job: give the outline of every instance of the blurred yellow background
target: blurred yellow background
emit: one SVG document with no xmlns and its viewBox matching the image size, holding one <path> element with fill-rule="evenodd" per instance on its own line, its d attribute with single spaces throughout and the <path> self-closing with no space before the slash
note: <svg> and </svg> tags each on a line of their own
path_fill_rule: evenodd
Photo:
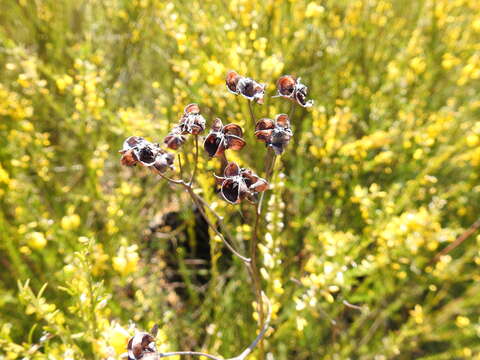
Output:
<svg viewBox="0 0 480 360">
<path fill-rule="evenodd" d="M 480 259 L 478 231 L 446 256 L 434 257 L 477 220 L 480 208 L 480 2 L 476 0 L 369 0 L 277 1 L 223 0 L 201 1 L 121 0 L 90 1 L 56 0 L 1 0 L 0 5 L 0 262 L 0 357 L 7 359 L 119 359 L 134 322 L 140 330 L 159 323 L 158 350 L 202 350 L 228 357 L 241 352 L 257 329 L 249 279 L 243 268 L 202 225 L 187 196 L 145 170 L 120 168 L 118 151 L 126 137 L 136 135 L 160 142 L 190 102 L 199 102 L 209 126 L 216 116 L 244 127 L 247 147 L 230 158 L 259 171 L 263 168 L 264 145 L 255 141 L 246 101 L 227 92 L 223 79 L 230 68 L 267 85 L 266 104 L 253 107 L 257 118 L 290 111 L 288 101 L 274 97 L 276 79 L 285 73 L 301 77 L 316 105 L 309 109 L 296 109 L 292 122 L 293 138 L 275 169 L 273 189 L 268 194 L 266 233 L 259 247 L 265 289 L 272 302 L 273 320 L 265 344 L 267 359 L 480 359 Z M 220 164 L 201 153 L 198 176 L 202 191 L 225 220 L 241 247 L 249 243 L 251 224 L 243 214 L 249 206 L 230 207 L 215 194 L 212 174 Z M 194 158 L 190 143 L 181 154 L 188 170 Z"/>
</svg>

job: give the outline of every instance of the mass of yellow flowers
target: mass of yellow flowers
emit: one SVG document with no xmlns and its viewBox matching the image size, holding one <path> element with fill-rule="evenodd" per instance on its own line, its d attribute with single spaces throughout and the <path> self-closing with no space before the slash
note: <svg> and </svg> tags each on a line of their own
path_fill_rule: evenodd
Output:
<svg viewBox="0 0 480 360">
<path fill-rule="evenodd" d="M 251 129 L 249 105 L 226 90 L 224 77 L 230 69 L 265 84 L 265 103 L 251 108 L 258 119 L 291 112 L 290 102 L 276 97 L 276 80 L 286 73 L 302 79 L 315 103 L 310 109 L 295 107 L 291 119 L 292 136 L 288 150 L 274 165 L 270 189 L 265 194 L 265 231 L 257 246 L 262 287 L 270 300 L 272 319 L 261 348 L 256 348 L 248 359 L 327 359 L 480 359 L 480 0 L 271 0 L 189 1 L 171 0 L 93 1 L 54 0 L 1 0 L 0 5 L 0 264 L 0 359 L 68 359 L 120 360 L 130 337 L 157 324 L 157 352 L 191 350 L 231 357 L 245 349 L 257 330 L 258 311 L 247 272 L 206 224 L 187 194 L 142 168 L 130 169 L 120 166 L 118 152 L 126 136 L 144 136 L 153 143 L 160 142 L 179 120 L 187 103 L 199 103 L 209 128 L 215 118 Z M 215 193 L 214 173 L 219 175 L 219 160 L 199 156 L 196 192 L 204 197 L 230 231 L 236 249 L 248 249 L 252 227 L 248 204 L 229 206 Z M 263 172 L 265 144 L 256 141 L 253 132 L 245 132 L 243 154 L 229 153 L 227 160 Z M 195 160 L 191 143 L 174 154 L 176 173 L 190 174 Z"/>
</svg>

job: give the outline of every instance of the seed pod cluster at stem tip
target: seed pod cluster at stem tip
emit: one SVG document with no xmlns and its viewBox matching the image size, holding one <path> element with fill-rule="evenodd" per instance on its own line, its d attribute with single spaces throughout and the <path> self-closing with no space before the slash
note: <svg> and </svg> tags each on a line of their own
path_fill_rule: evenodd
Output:
<svg viewBox="0 0 480 360">
<path fill-rule="evenodd" d="M 296 102 L 298 104 L 303 107 L 309 107 L 313 106 L 314 102 L 313 100 L 306 100 L 308 89 L 305 85 L 300 82 L 301 78 L 296 78 L 290 75 L 283 75 L 277 82 L 277 90 L 278 94 L 277 97 L 284 97 Z"/>
<path fill-rule="evenodd" d="M 236 95 L 241 95 L 248 99 L 248 100 L 263 104 L 264 100 L 265 88 L 265 84 L 261 84 L 250 78 L 241 76 L 237 73 L 232 70 L 227 73 L 226 80 L 227 89 L 232 93 Z"/>
<path fill-rule="evenodd" d="M 203 199 L 194 192 L 193 186 L 198 164 L 195 163 L 189 182 L 168 178 L 162 174 L 173 167 L 174 156 L 161 148 L 159 144 L 150 142 L 139 136 L 131 136 L 124 141 L 122 150 L 119 151 L 121 155 L 121 164 L 125 166 L 134 166 L 138 164 L 159 173 L 171 183 L 183 185 L 195 202 L 208 205 Z M 256 234 L 263 196 L 257 196 L 269 188 L 269 183 L 248 168 L 242 168 L 235 162 L 228 162 L 223 170 L 223 176 L 214 175 L 216 184 L 223 199 L 230 204 L 240 204 L 244 199 L 257 204 L 255 227 L 253 231 L 252 249 L 255 249 Z M 203 145 L 209 157 L 223 157 L 226 162 L 225 152 L 227 149 L 240 150 L 246 146 L 241 126 L 232 123 L 225 125 L 219 117 L 213 121 L 209 134 L 205 137 Z M 198 161 L 198 138 L 205 130 L 206 120 L 200 113 L 199 104 L 193 103 L 186 106 L 180 120 L 163 140 L 163 144 L 170 149 L 177 150 L 186 142 L 188 134 L 195 137 L 195 153 L 194 162 Z M 265 117 L 255 123 L 255 137 L 273 149 L 276 155 L 282 154 L 293 135 L 290 125 L 289 115 L 279 113 L 274 120 Z M 130 360 L 137 360 L 163 356 L 156 351 L 155 339 L 158 327 L 154 326 L 151 333 L 139 332 L 129 339 L 124 357 Z M 227 90 L 237 95 L 241 95 L 249 100 L 262 104 L 264 99 L 265 85 L 258 83 L 250 78 L 241 76 L 234 71 L 229 71 L 226 77 Z M 305 107 L 312 106 L 313 100 L 306 100 L 307 87 L 291 76 L 286 74 L 277 81 L 278 96 L 290 99 Z M 255 281 L 255 250 L 251 251 L 251 259 L 240 254 L 214 225 L 209 223 L 210 227 L 221 237 L 232 252 L 244 261 L 251 271 L 254 283 L 259 284 L 258 277 Z M 261 340 L 268 329 L 270 320 L 270 309 L 266 321 L 262 320 L 262 313 L 259 309 L 261 326 L 261 330 L 252 344 L 235 359 L 243 360 Z M 217 359 L 211 355 L 199 352 L 183 351 L 162 354 L 167 356 L 180 355 L 194 355 Z M 261 295 L 256 299 L 260 305 L 263 296 L 260 287 L 256 293 Z M 253 111 L 250 106 L 250 112 L 253 118 Z M 272 167 L 267 171 L 268 177 Z M 208 216 L 204 215 L 208 223 Z M 275 163 L 273 158 L 271 165 Z"/>
<path fill-rule="evenodd" d="M 249 169 L 241 168 L 234 162 L 230 162 L 225 168 L 223 177 L 215 176 L 217 184 L 220 185 L 222 197 L 228 202 L 232 204 L 237 204 L 246 198 L 251 201 L 255 201 L 255 195 L 268 189 L 268 182 L 254 173 Z"/>
<path fill-rule="evenodd" d="M 257 176 L 252 170 L 243 168 L 231 161 L 224 169 L 224 177 L 215 176 L 216 182 L 220 187 L 220 193 L 225 201 L 231 204 L 237 204 L 246 199 L 255 203 L 257 194 L 268 189 L 268 181 Z M 131 136 L 125 140 L 121 153 L 121 164 L 127 166 L 133 166 L 137 164 L 150 168 L 154 172 L 162 174 L 169 169 L 173 169 L 174 156 L 161 148 L 158 143 L 152 143 L 139 136 Z M 224 157 L 226 149 L 241 150 L 247 145 L 243 137 L 243 130 L 239 125 L 231 123 L 224 126 L 221 118 L 216 118 L 213 122 L 209 134 L 204 138 L 203 146 L 209 157 Z M 274 120 L 265 117 L 257 121 L 255 125 L 255 137 L 273 149 L 276 155 L 281 155 L 293 136 L 289 116 L 285 114 L 278 114 Z M 185 107 L 179 122 L 175 125 L 164 139 L 163 144 L 170 149 L 177 150 L 185 143 L 188 135 L 200 136 L 204 131 L 206 126 L 206 119 L 201 115 L 200 106 L 194 102 Z M 236 95 L 241 95 L 251 101 L 263 103 L 265 91 L 265 85 L 243 76 L 232 70 L 226 74 L 226 84 L 228 91 Z M 313 105 L 313 100 L 306 100 L 308 88 L 291 75 L 283 75 L 277 82 L 278 97 L 283 97 L 294 101 L 304 107 L 309 107 Z M 198 137 L 195 144 L 196 149 L 195 161 L 198 161 Z M 193 171 L 190 182 L 190 186 L 197 172 Z M 182 183 L 182 179 L 175 182 Z"/>
<path fill-rule="evenodd" d="M 149 142 L 142 137 L 136 136 L 131 136 L 124 141 L 122 150 L 118 151 L 121 153 L 121 163 L 125 166 L 134 166 L 138 164 L 149 168 L 154 172 L 163 173 L 169 169 L 173 169 L 174 155 L 160 148 L 159 144 Z"/>
<path fill-rule="evenodd" d="M 235 124 L 229 124 L 224 126 L 221 119 L 217 118 L 214 122 L 211 128 L 211 131 L 204 141 L 204 148 L 210 157 L 222 156 L 227 149 L 237 150 L 241 150 L 246 144 L 245 140 L 242 139 L 243 132 L 240 126 Z"/>
<path fill-rule="evenodd" d="M 255 132 L 255 137 L 259 140 L 265 142 L 267 146 L 271 147 L 274 151 L 276 155 L 281 155 L 284 151 L 285 147 L 289 142 L 293 134 L 290 125 L 289 118 L 287 114 L 278 114 L 274 120 L 266 118 L 260 120 L 256 123 Z"/>
</svg>

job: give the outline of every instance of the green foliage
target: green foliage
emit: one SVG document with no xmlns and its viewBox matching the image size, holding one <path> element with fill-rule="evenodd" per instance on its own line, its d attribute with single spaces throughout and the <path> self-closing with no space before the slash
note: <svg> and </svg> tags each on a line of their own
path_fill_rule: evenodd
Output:
<svg viewBox="0 0 480 360">
<path fill-rule="evenodd" d="M 255 140 L 246 102 L 225 91 L 224 76 L 231 69 L 267 84 L 267 95 L 275 94 L 275 80 L 284 73 L 301 76 L 316 104 L 309 110 L 297 108 L 291 124 L 295 135 L 274 169 L 273 187 L 267 194 L 266 236 L 260 239 L 263 286 L 272 301 L 273 318 L 264 349 L 276 359 L 433 359 L 480 358 L 479 268 L 478 232 L 436 262 L 435 256 L 477 220 L 480 209 L 480 2 L 472 0 L 264 1 L 163 1 L 159 0 L 107 1 L 1 0 L 0 5 L 0 255 L 0 356 L 9 359 L 118 359 L 135 324 L 141 330 L 160 324 L 157 342 L 160 351 L 202 350 L 228 357 L 239 353 L 251 340 L 257 328 L 253 291 L 241 262 L 231 257 L 211 232 L 207 263 L 192 261 L 205 241 L 187 195 L 144 170 L 120 168 L 118 152 L 125 137 L 136 134 L 160 142 L 190 102 L 198 102 L 209 125 L 216 116 L 243 126 L 247 145 L 241 152 L 230 153 L 228 158 L 263 173 L 265 145 Z M 241 250 L 247 249 L 253 220 L 249 205 L 229 206 L 214 194 L 213 172 L 218 172 L 219 162 L 201 154 L 197 177 L 204 196 L 225 219 Z M 253 106 L 257 119 L 290 111 L 287 100 L 268 96 L 264 105 Z M 186 174 L 192 171 L 194 155 L 190 141 L 180 153 Z M 175 211 L 179 227 L 162 226 L 162 216 Z"/>
</svg>

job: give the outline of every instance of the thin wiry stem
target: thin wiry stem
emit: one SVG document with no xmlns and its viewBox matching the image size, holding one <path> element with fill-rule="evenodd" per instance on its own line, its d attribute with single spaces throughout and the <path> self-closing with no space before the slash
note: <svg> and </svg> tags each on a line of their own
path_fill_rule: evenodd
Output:
<svg viewBox="0 0 480 360">
<path fill-rule="evenodd" d="M 259 325 L 262 326 L 264 322 L 263 303 L 261 295 L 261 281 L 259 272 L 257 264 L 257 252 L 256 254 L 257 247 L 258 233 L 257 235 L 260 217 L 258 213 L 258 203 L 255 212 L 255 221 L 250 242 L 250 253 L 251 261 L 250 265 L 251 269 L 250 273 L 251 273 L 255 294 L 257 301 L 257 309 L 258 315 Z M 264 359 L 264 352 L 263 343 L 260 343 L 260 358 Z"/>
<path fill-rule="evenodd" d="M 180 174 L 180 178 L 184 179 L 183 178 L 183 167 L 181 159 L 181 157 L 180 153 L 176 154 L 178 155 L 178 159 Z"/>
<path fill-rule="evenodd" d="M 295 111 L 296 105 L 296 104 L 293 100 L 291 103 L 291 106 L 289 114 L 289 118 L 290 122 L 293 117 Z"/>
<path fill-rule="evenodd" d="M 220 226 L 221 226 L 223 230 L 223 222 L 221 222 L 221 218 L 209 205 L 204 199 L 193 191 L 191 184 L 187 183 L 182 180 L 178 180 L 172 179 L 160 173 L 159 175 L 165 179 L 173 184 L 178 185 L 182 185 L 187 191 L 192 199 L 198 207 L 207 224 L 221 239 L 230 251 L 236 256 L 246 263 L 250 263 L 251 259 L 240 254 L 233 246 L 217 228 L 210 220 L 207 215 L 205 211 L 204 207 L 208 209 L 219 221 Z"/>
<path fill-rule="evenodd" d="M 259 321 L 262 326 L 264 320 L 264 316 L 262 298 L 260 295 L 261 289 L 261 282 L 260 275 L 258 270 L 257 261 L 257 254 L 256 254 L 258 239 L 258 229 L 260 224 L 260 220 L 262 215 L 262 205 L 264 198 L 265 192 L 262 192 L 259 200 L 255 208 L 255 220 L 250 245 L 251 267 L 252 279 L 254 283 L 255 291 L 258 302 L 257 306 L 259 317 Z M 276 158 L 275 154 L 272 150 L 273 156 L 268 165 L 265 178 L 269 181 L 274 165 Z M 261 358 L 263 358 L 263 343 L 260 343 L 260 349 L 262 354 Z M 267 153 L 267 159 L 270 155 L 270 153 Z"/>
<path fill-rule="evenodd" d="M 271 311 L 271 304 L 267 296 L 262 292 L 261 295 L 264 298 L 268 308 L 267 313 L 267 317 L 259 333 L 256 337 L 250 344 L 242 353 L 237 356 L 230 358 L 225 359 L 221 357 L 216 356 L 201 352 L 187 351 L 145 354 L 144 357 L 145 360 L 156 360 L 162 358 L 176 356 L 203 356 L 213 360 L 242 360 L 246 359 L 249 354 L 253 351 L 263 338 L 268 330 L 270 325 L 272 309 Z"/>
<path fill-rule="evenodd" d="M 204 210 L 202 202 L 198 199 L 201 197 L 194 193 L 192 187 L 187 187 L 187 190 L 199 209 L 208 225 L 221 239 L 231 252 L 239 258 L 244 262 L 248 264 L 252 259 L 245 257 L 235 250 L 233 246 L 226 239 L 222 233 L 217 229 L 215 225 L 213 225 Z"/>
<path fill-rule="evenodd" d="M 250 101 L 248 101 L 248 105 L 250 116 L 252 120 L 253 124 L 255 124 L 255 118 L 253 108 L 252 102 Z"/>
<path fill-rule="evenodd" d="M 198 157 L 199 153 L 198 142 L 198 135 L 195 135 L 194 140 L 195 138 L 195 154 L 194 165 L 194 169 L 191 176 L 189 183 L 191 185 L 192 185 L 195 178 L 196 173 L 198 166 Z"/>
<path fill-rule="evenodd" d="M 277 156 L 272 150 L 273 154 L 267 168 L 265 178 L 268 182 L 270 182 L 275 163 Z M 262 211 L 262 206 L 264 198 L 265 192 L 262 192 L 258 203 L 257 210 L 258 215 L 260 216 Z"/>
<path fill-rule="evenodd" d="M 214 360 L 223 360 L 223 358 L 217 357 L 206 353 L 190 351 L 177 351 L 179 352 L 174 352 L 160 353 L 156 355 L 156 357 L 151 356 L 155 359 L 156 359 L 175 356 L 201 356 Z M 145 359 L 150 359 L 150 357 L 146 357 Z"/>
<path fill-rule="evenodd" d="M 174 184 L 179 184 L 183 185 L 185 184 L 183 180 L 178 180 L 172 179 L 161 173 L 159 173 L 159 175 L 168 181 Z"/>
<path fill-rule="evenodd" d="M 195 136 L 195 153 L 194 168 L 189 182 L 171 179 L 162 174 L 159 174 L 169 181 L 174 184 L 182 185 L 187 191 L 201 213 L 207 224 L 224 243 L 230 251 L 244 262 L 251 277 L 254 284 L 255 294 L 257 302 L 257 311 L 259 315 L 259 323 L 262 330 L 251 344 L 239 355 L 228 360 L 244 360 L 254 349 L 258 344 L 260 349 L 260 358 L 264 358 L 264 350 L 262 340 L 269 326 L 271 317 L 271 309 L 270 302 L 261 289 L 261 281 L 259 272 L 256 261 L 256 256 L 258 233 L 264 193 L 262 193 L 260 200 L 257 204 L 255 211 L 255 222 L 250 245 L 250 259 L 242 255 L 232 246 L 233 242 L 227 240 L 226 238 L 211 221 L 208 217 L 206 210 L 210 211 L 216 219 L 221 230 L 231 239 L 223 223 L 223 219 L 202 197 L 195 193 L 192 186 L 196 175 L 198 160 L 198 136 Z M 180 355 L 195 356 L 203 356 L 213 360 L 218 360 L 222 359 L 205 353 L 197 352 L 181 351 L 183 352 L 174 352 L 157 354 L 157 358 Z M 274 154 L 266 173 L 268 179 L 273 168 L 276 156 Z M 254 125 L 255 119 L 252 103 L 248 102 L 249 114 Z M 263 298 L 265 297 L 268 307 L 268 312 L 266 320 L 264 318 Z M 228 163 L 225 156 L 224 160 Z"/>
</svg>

